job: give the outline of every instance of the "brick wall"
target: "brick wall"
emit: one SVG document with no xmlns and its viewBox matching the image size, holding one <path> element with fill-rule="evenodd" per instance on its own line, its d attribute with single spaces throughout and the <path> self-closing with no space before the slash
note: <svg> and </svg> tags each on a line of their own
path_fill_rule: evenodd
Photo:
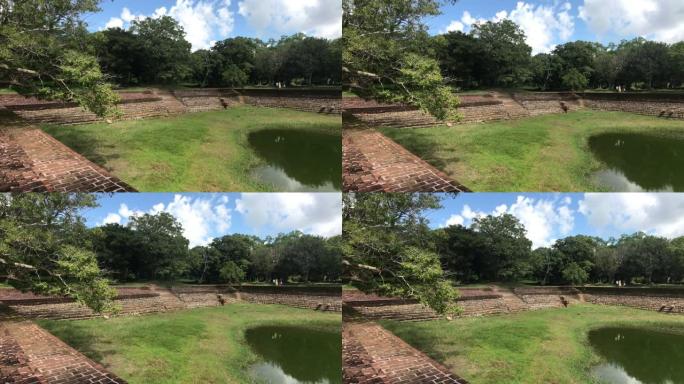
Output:
<svg viewBox="0 0 684 384">
<path fill-rule="evenodd" d="M 656 288 L 609 288 L 591 287 L 591 288 L 580 288 L 585 301 L 596 304 L 625 306 L 647 310 L 669 313 L 684 313 L 684 290 Z"/>
<path fill-rule="evenodd" d="M 172 91 L 156 90 L 144 92 L 120 92 L 121 101 L 118 105 L 122 120 L 130 120 L 170 116 L 184 113 L 217 110 L 240 104 L 246 104 L 264 107 L 290 108 L 303 111 L 330 114 L 341 114 L 341 92 L 333 90 L 301 90 L 293 89 L 271 90 L 254 90 L 200 89 Z M 4 106 L 32 124 L 55 124 L 64 125 L 90 123 L 101 121 L 96 115 L 81 108 L 76 104 L 41 100 L 15 95 L 0 95 L 0 106 Z"/>
<path fill-rule="evenodd" d="M 667 118 L 671 118 L 684 119 L 684 95 L 651 93 L 580 93 L 586 107 L 599 110 L 627 112 Z"/>
<path fill-rule="evenodd" d="M 280 287 L 266 286 L 244 286 L 239 288 L 239 298 L 249 302 L 265 304 L 280 304 L 302 308 L 315 309 L 315 310 L 341 312 L 342 308 L 342 304 L 341 287 L 324 287 L 308 288 L 281 286 Z"/>
<path fill-rule="evenodd" d="M 201 286 L 183 286 L 170 289 L 153 286 L 130 288 L 118 287 L 115 302 L 120 308 L 119 316 L 137 315 L 193 308 L 216 306 L 233 303 L 242 300 L 255 303 L 270 304 L 278 304 L 324 311 L 341 311 L 341 287 L 321 288 L 283 287 L 243 287 L 238 289 L 224 285 L 203 285 Z M 27 318 L 66 319 L 81 319 L 99 316 L 91 310 L 69 298 L 39 296 L 28 294 L 23 294 L 13 290 L 0 290 L 0 303 L 6 306 L 16 315 Z"/>
</svg>

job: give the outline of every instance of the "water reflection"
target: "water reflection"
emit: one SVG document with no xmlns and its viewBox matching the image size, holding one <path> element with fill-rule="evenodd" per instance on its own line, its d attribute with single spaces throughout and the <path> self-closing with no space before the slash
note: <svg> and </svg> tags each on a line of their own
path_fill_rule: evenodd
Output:
<svg viewBox="0 0 684 384">
<path fill-rule="evenodd" d="M 342 171 L 341 158 L 341 136 L 336 134 L 297 130 L 293 129 L 267 129 L 251 133 L 248 140 L 251 147 L 267 165 L 253 170 L 253 176 L 265 183 L 273 185 L 280 191 L 341 191 L 341 175 Z"/>
<path fill-rule="evenodd" d="M 250 372 L 254 378 L 261 382 L 273 384 L 280 383 L 295 384 L 299 383 L 316 384 L 341 384 L 341 335 L 337 333 L 290 326 L 266 326 L 249 329 L 246 333 L 246 339 L 251 348 L 264 360 L 250 368 Z"/>
<path fill-rule="evenodd" d="M 679 384 L 684 383 L 684 335 L 646 329 L 612 327 L 595 330 L 589 333 L 589 340 L 594 349 L 607 361 L 593 369 L 593 373 L 601 382 L 609 384 Z"/>
</svg>

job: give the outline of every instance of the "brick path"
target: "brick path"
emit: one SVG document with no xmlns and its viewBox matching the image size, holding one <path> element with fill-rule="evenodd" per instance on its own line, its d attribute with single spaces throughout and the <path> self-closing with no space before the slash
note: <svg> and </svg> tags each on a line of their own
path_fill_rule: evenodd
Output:
<svg viewBox="0 0 684 384">
<path fill-rule="evenodd" d="M 376 323 L 366 322 L 346 322 L 343 326 L 343 381 L 347 384 L 357 383 L 362 384 L 398 383 L 405 384 L 434 384 L 438 383 L 467 384 L 466 381 L 449 372 L 448 369 L 406 343 Z"/>
<path fill-rule="evenodd" d="M 12 113 L 0 107 L 0 192 L 119 192 L 136 191 L 133 188 L 39 129 L 25 124 Z"/>
<path fill-rule="evenodd" d="M 379 132 L 372 130 L 364 130 L 344 129 L 343 134 L 343 191 L 348 192 L 372 192 L 376 191 L 393 192 L 470 192 L 467 188 L 452 180 L 446 175 Z"/>
<path fill-rule="evenodd" d="M 108 372 L 105 368 L 89 359 L 60 340 L 35 324 L 27 321 L 6 321 L 0 324 L 0 383 L 31 384 L 35 383 L 48 384 L 123 384 L 127 382 Z"/>
</svg>

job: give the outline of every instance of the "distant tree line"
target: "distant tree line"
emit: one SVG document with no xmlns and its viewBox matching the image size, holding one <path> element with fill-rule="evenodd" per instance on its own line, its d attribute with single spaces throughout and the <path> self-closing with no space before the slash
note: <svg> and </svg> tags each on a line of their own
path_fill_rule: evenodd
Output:
<svg viewBox="0 0 684 384">
<path fill-rule="evenodd" d="M 173 280 L 184 279 L 199 283 L 239 283 L 244 281 L 261 282 L 270 282 L 276 279 L 283 283 L 294 282 L 334 282 L 339 279 L 341 258 L 338 244 L 339 238 L 328 239 L 302 233 L 297 231 L 263 239 L 255 236 L 238 234 L 227 235 L 213 240 L 209 245 L 188 248 L 188 240 L 182 236 L 182 227 L 172 215 L 163 212 L 154 215 L 148 214 L 131 217 L 127 225 L 109 224 L 91 229 L 93 249 L 105 276 L 119 282 L 142 280 Z"/>
<path fill-rule="evenodd" d="M 340 83 L 341 52 L 341 40 L 330 40 L 297 34 L 276 40 L 263 41 L 255 38 L 240 37 L 230 38 L 215 43 L 212 48 L 191 52 L 191 45 L 185 38 L 185 32 L 175 19 L 167 16 L 159 18 L 149 18 L 133 21 L 130 29 L 112 28 L 95 33 L 90 36 L 92 54 L 96 57 L 104 73 L 111 76 L 113 82 L 123 86 L 151 84 L 169 84 L 190 83 L 203 87 L 238 87 L 248 85 L 262 85 L 273 86 L 279 83 L 284 86 L 299 85 L 334 85 Z"/>
<path fill-rule="evenodd" d="M 518 282 L 546 285 L 614 284 L 619 281 L 623 284 L 684 284 L 684 237 L 669 239 L 639 232 L 607 240 L 596 237 L 581 235 L 571 236 L 557 240 L 552 246 L 533 249 L 524 226 L 515 216 L 507 214 L 476 217 L 471 226 L 456 225 L 435 229 L 428 227 L 427 212 L 441 207 L 441 201 L 445 196 L 433 194 L 410 193 L 406 194 L 344 194 L 343 199 L 343 223 L 342 250 L 343 280 L 364 292 L 418 299 L 439 312 L 458 312 L 453 300 L 460 295 L 455 287 L 461 284 L 496 282 Z"/>
<path fill-rule="evenodd" d="M 433 37 L 431 47 L 424 48 L 438 58 L 443 76 L 453 85 L 461 88 L 530 86 L 542 90 L 560 90 L 609 89 L 635 89 L 676 88 L 684 86 L 684 42 L 669 44 L 639 38 L 605 46 L 597 42 L 575 41 L 559 45 L 551 52 L 531 55 L 532 49 L 525 41 L 525 35 L 521 28 L 510 20 L 473 24 L 470 33 L 451 32 Z"/>
<path fill-rule="evenodd" d="M 487 216 L 474 219 L 472 227 L 457 225 L 433 231 L 435 246 L 447 275 L 453 280 L 463 283 L 494 281 L 532 281 L 542 284 L 580 285 L 587 283 L 614 283 L 619 280 L 624 284 L 668 284 L 684 282 L 684 236 L 672 240 L 639 232 L 631 235 L 624 235 L 617 239 L 604 240 L 597 237 L 579 235 L 558 239 L 552 246 L 531 249 L 532 242 L 526 238 L 524 226 L 513 215 L 505 214 L 498 216 Z"/>
</svg>

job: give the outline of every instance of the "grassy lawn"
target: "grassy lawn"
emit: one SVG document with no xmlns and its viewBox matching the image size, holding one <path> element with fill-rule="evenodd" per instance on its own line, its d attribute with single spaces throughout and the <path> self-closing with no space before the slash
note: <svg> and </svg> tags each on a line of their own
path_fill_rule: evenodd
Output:
<svg viewBox="0 0 684 384">
<path fill-rule="evenodd" d="M 618 112 L 584 110 L 567 114 L 548 115 L 512 121 L 408 129 L 381 128 L 382 132 L 425 160 L 448 174 L 474 191 L 602 191 L 600 187 L 591 182 L 591 174 L 605 167 L 590 154 L 587 141 L 590 136 L 600 133 L 615 132 L 643 132 L 668 137 L 684 138 L 684 121 L 659 119 L 654 117 Z"/>
<path fill-rule="evenodd" d="M 148 192 L 169 191 L 272 191 L 274 186 L 261 183 L 251 176 L 250 171 L 263 163 L 248 145 L 248 134 L 263 129 L 291 129 L 341 134 L 341 117 L 330 116 L 284 109 L 277 109 L 242 106 L 226 110 L 187 114 L 175 117 L 117 122 L 110 125 L 103 123 L 75 126 L 43 126 L 45 131 L 90 160 L 102 166 L 140 191 Z"/>
<path fill-rule="evenodd" d="M 587 342 L 587 332 L 592 329 L 610 325 L 643 327 L 674 330 L 684 333 L 684 316 L 669 315 L 623 307 L 596 306 L 588 304 L 582 304 L 563 309 L 550 309 L 507 315 L 411 323 L 390 321 L 382 321 L 384 326 L 409 343 L 445 365 L 470 382 L 481 384 L 534 384 L 564 384 L 571 383 L 582 384 L 595 382 L 590 373 L 590 368 L 601 361 Z"/>
<path fill-rule="evenodd" d="M 239 303 L 221 307 L 207 308 L 144 316 L 74 321 L 40 321 L 40 325 L 67 343 L 131 383 L 235 383 L 250 382 L 248 367 L 259 359 L 245 342 L 244 334 L 247 329 L 263 325 L 294 325 L 340 333 L 341 319 L 340 314 L 324 313 L 282 306 Z"/>
</svg>

